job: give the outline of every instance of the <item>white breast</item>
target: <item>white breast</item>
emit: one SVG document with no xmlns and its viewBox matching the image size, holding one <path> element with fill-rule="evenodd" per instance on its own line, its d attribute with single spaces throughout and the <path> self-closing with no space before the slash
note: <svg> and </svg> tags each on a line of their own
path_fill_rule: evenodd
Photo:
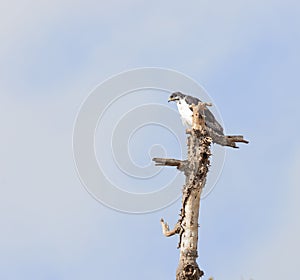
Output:
<svg viewBox="0 0 300 280">
<path fill-rule="evenodd" d="M 181 116 L 182 121 L 185 126 L 190 127 L 192 126 L 192 112 L 189 107 L 189 105 L 184 101 L 186 100 L 182 99 L 176 102 L 177 104 L 178 110 Z"/>
</svg>

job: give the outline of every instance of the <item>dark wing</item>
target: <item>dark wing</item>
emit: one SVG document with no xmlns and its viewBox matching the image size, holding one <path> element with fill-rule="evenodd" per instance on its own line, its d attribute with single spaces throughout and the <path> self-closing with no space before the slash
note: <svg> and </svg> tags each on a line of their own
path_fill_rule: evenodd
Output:
<svg viewBox="0 0 300 280">
<path fill-rule="evenodd" d="M 200 101 L 201 103 L 201 100 L 197 98 L 192 96 L 186 95 L 185 100 L 187 103 L 187 104 L 192 105 L 192 104 L 197 105 Z"/>
<path fill-rule="evenodd" d="M 204 112 L 205 115 L 206 125 L 210 128 L 217 133 L 221 135 L 224 135 L 224 132 L 222 127 L 215 118 L 214 116 L 209 109 L 206 109 Z M 198 99 L 198 98 L 190 96 L 187 95 L 185 98 L 186 102 L 190 105 L 194 104 L 197 105 L 201 100 Z"/>
<path fill-rule="evenodd" d="M 208 127 L 212 129 L 212 130 L 220 135 L 224 135 L 223 127 L 221 126 L 215 118 L 214 116 L 209 109 L 207 109 L 203 112 L 205 113 L 205 118 L 206 122 L 205 122 Z"/>
</svg>

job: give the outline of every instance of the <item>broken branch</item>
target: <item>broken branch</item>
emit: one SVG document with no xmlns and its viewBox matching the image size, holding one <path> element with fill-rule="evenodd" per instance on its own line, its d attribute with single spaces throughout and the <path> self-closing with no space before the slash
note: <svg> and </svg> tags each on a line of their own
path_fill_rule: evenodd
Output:
<svg viewBox="0 0 300 280">
<path fill-rule="evenodd" d="M 173 230 L 171 230 L 169 229 L 169 225 L 165 222 L 164 221 L 162 217 L 160 221 L 161 222 L 162 230 L 163 234 L 167 237 L 174 236 L 172 235 L 179 234 L 181 230 L 181 228 L 179 221 L 175 226 Z"/>
</svg>

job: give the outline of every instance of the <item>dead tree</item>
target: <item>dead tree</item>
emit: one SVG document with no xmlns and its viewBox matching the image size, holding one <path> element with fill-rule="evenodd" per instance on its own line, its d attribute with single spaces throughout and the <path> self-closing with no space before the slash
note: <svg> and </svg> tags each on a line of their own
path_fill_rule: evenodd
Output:
<svg viewBox="0 0 300 280">
<path fill-rule="evenodd" d="M 219 135 L 205 125 L 205 119 L 204 110 L 206 110 L 206 106 L 211 106 L 211 104 L 199 102 L 201 103 L 192 106 L 193 112 L 193 125 L 191 129 L 187 130 L 188 137 L 187 141 L 188 153 L 188 160 L 183 160 L 159 158 L 154 158 L 153 160 L 157 166 L 174 166 L 185 174 L 186 178 L 182 193 L 182 206 L 179 219 L 173 230 L 170 230 L 168 224 L 161 219 L 162 230 L 164 235 L 168 237 L 179 233 L 179 241 L 180 255 L 179 264 L 176 273 L 176 280 L 197 280 L 205 274 L 199 267 L 196 261 L 198 254 L 197 246 L 198 244 L 198 222 L 200 206 L 200 199 L 202 191 L 205 185 L 206 179 L 210 164 L 210 158 L 211 152 L 210 147 L 212 142 L 225 146 L 237 148 L 236 143 L 238 142 L 249 143 L 240 136 L 229 136 Z"/>
</svg>

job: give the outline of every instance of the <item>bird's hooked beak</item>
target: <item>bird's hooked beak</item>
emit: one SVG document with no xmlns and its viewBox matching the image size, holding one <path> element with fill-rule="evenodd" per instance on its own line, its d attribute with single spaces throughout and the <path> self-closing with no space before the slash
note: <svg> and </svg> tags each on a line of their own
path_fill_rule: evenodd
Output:
<svg viewBox="0 0 300 280">
<path fill-rule="evenodd" d="M 177 99 L 169 97 L 168 102 L 175 101 Z"/>
</svg>

